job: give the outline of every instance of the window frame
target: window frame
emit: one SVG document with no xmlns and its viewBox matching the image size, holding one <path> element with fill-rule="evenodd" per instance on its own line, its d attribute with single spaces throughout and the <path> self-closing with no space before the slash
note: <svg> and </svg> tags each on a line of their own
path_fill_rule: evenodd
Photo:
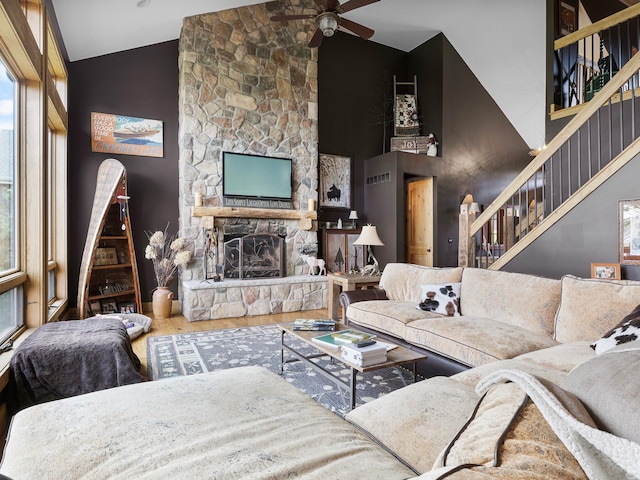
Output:
<svg viewBox="0 0 640 480">
<path fill-rule="evenodd" d="M 16 132 L 17 169 L 15 173 L 17 188 L 17 259 L 16 270 L 0 274 L 0 293 L 21 287 L 24 295 L 22 308 L 24 328 L 34 328 L 61 317 L 68 304 L 66 238 L 67 218 L 65 200 L 67 192 L 66 179 L 66 143 L 68 124 L 66 101 L 67 71 L 50 24 L 44 4 L 41 0 L 3 0 L 0 4 L 0 55 L 18 83 L 18 98 Z M 49 292 L 49 283 L 56 285 L 53 292 Z M 54 281 L 49 282 L 52 274 Z"/>
</svg>

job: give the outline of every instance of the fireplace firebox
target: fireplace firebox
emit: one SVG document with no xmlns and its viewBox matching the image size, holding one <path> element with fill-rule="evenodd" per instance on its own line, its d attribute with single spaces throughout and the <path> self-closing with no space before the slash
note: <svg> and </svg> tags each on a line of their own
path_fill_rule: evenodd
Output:
<svg viewBox="0 0 640 480">
<path fill-rule="evenodd" d="M 271 234 L 251 234 L 229 239 L 225 234 L 224 247 L 224 277 L 237 279 L 279 277 L 285 277 L 284 242 L 282 237 Z"/>
</svg>

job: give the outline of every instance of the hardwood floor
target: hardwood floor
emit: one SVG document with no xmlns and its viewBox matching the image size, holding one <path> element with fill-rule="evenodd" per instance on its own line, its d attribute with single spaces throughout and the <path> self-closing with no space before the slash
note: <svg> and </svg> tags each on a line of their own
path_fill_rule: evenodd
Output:
<svg viewBox="0 0 640 480">
<path fill-rule="evenodd" d="M 176 315 L 163 319 L 155 319 L 151 313 L 145 313 L 152 318 L 152 324 L 150 332 L 139 337 L 132 341 L 133 350 L 140 359 L 142 364 L 141 371 L 146 378 L 147 368 L 147 360 L 146 339 L 150 336 L 157 336 L 232 328 L 280 323 L 293 321 L 297 318 L 328 318 L 328 309 L 312 310 L 313 311 L 295 312 L 258 316 L 250 316 L 191 322 L 181 315 Z"/>
</svg>

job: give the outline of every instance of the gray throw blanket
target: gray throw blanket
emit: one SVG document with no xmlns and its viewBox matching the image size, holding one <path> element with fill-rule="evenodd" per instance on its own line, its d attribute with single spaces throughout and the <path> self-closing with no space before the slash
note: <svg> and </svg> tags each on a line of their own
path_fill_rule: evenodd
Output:
<svg viewBox="0 0 640 480">
<path fill-rule="evenodd" d="M 121 320 L 105 318 L 91 318 L 86 320 L 50 323 L 40 327 L 22 342 L 15 351 L 11 360 L 11 370 L 15 393 L 13 409 L 17 410 L 36 404 L 128 384 L 138 383 L 144 380 L 139 371 L 140 363 L 131 346 L 131 341 Z"/>
</svg>

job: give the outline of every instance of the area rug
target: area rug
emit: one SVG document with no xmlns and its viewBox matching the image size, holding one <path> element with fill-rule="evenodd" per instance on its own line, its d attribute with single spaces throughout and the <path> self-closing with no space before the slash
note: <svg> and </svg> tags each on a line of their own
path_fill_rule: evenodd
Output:
<svg viewBox="0 0 640 480">
<path fill-rule="evenodd" d="M 263 366 L 276 373 L 280 373 L 281 357 L 281 330 L 275 325 L 260 326 L 152 337 L 147 338 L 147 355 L 148 375 L 150 380 L 159 380 L 170 377 L 195 374 L 243 366 L 256 365 Z M 301 362 L 296 361 L 284 364 L 283 378 L 333 412 L 343 415 L 349 411 L 349 394 Z M 413 382 L 411 373 L 400 367 L 392 367 L 362 374 L 358 372 L 356 399 L 357 405 L 365 403 Z M 313 360 L 344 381 L 348 381 L 350 373 L 349 369 L 339 362 L 326 357 L 320 357 Z M 317 353 L 318 349 L 287 334 L 284 341 L 305 355 Z M 285 352 L 285 360 L 290 358 Z"/>
</svg>

